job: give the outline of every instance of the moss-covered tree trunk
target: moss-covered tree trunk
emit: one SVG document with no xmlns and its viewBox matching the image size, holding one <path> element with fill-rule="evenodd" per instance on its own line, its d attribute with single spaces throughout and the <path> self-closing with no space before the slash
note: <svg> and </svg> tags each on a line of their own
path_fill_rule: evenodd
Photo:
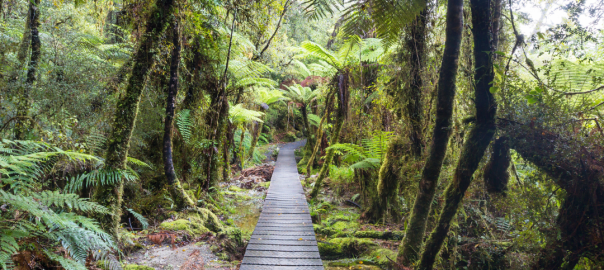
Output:
<svg viewBox="0 0 604 270">
<path fill-rule="evenodd" d="M 463 27 L 463 0 L 449 0 L 447 6 L 446 31 L 446 38 L 438 84 L 436 116 L 429 153 L 423 169 L 418 192 L 416 196 L 410 219 L 406 231 L 406 235 L 399 248 L 397 263 L 401 265 L 409 265 L 416 261 L 422 245 L 428 216 L 438 182 L 443 161 L 446 153 L 452 125 L 453 104 L 456 88 L 456 80 Z"/>
<path fill-rule="evenodd" d="M 402 168 L 404 166 L 403 161 L 403 156 L 405 153 L 405 143 L 401 136 L 395 136 L 389 143 L 385 157 L 379 170 L 377 186 L 377 195 L 370 201 L 370 205 L 363 214 L 361 218 L 373 223 L 379 222 L 380 220 L 386 222 L 386 219 L 390 217 L 395 220 L 400 220 L 398 199 L 397 197 Z"/>
<path fill-rule="evenodd" d="M 185 191 L 176 175 L 173 162 L 172 149 L 172 133 L 177 95 L 179 86 L 179 79 L 178 70 L 180 62 L 180 50 L 181 52 L 180 38 L 178 28 L 178 24 L 175 20 L 173 24 L 173 49 L 171 57 L 169 87 L 168 85 L 166 108 L 166 116 L 164 124 L 163 151 L 163 158 L 165 175 L 170 186 L 170 192 L 179 209 L 185 206 L 191 207 L 195 207 L 195 204 Z"/>
<path fill-rule="evenodd" d="M 491 38 L 491 0 L 471 0 L 475 66 L 474 85 L 476 121 L 470 131 L 461 151 L 460 157 L 452 180 L 445 192 L 445 204 L 439 216 L 438 222 L 427 242 L 418 269 L 432 269 L 436 257 L 448 233 L 451 221 L 455 215 L 462 199 L 473 178 L 473 175 L 493 137 L 496 130 L 496 117 L 497 105 L 493 96 L 490 91 L 491 84 L 494 76 L 493 69 Z"/>
<path fill-rule="evenodd" d="M 348 114 L 349 96 L 350 96 L 349 89 L 349 70 L 341 70 L 333 79 L 331 82 L 338 86 L 335 93 L 338 97 L 338 109 L 336 115 L 336 120 L 330 141 L 330 145 L 338 144 L 342 125 Z M 332 148 L 326 153 L 324 162 L 321 169 L 318 177 L 310 194 L 310 198 L 316 198 L 325 178 L 329 172 L 329 168 L 334 158 L 335 152 Z"/>
<path fill-rule="evenodd" d="M 325 159 L 317 179 L 311 192 L 310 195 L 311 198 L 316 198 L 321 187 L 324 179 L 327 175 L 329 171 L 329 167 L 333 160 L 335 155 L 335 151 L 333 149 L 329 149 L 325 155 Z M 332 145 L 337 144 L 339 141 L 340 132 L 344 121 L 344 116 L 337 116 L 337 118 L 331 138 L 330 143 Z"/>
<path fill-rule="evenodd" d="M 15 140 L 21 140 L 25 139 L 27 134 L 32 126 L 32 121 L 29 116 L 29 110 L 32 104 L 31 97 L 31 92 L 36 78 L 36 74 L 39 64 L 41 53 L 41 45 L 38 28 L 40 24 L 39 21 L 40 13 L 39 8 L 40 0 L 32 0 L 29 5 L 28 17 L 26 25 L 29 29 L 26 29 L 20 50 L 19 49 L 18 59 L 22 62 L 26 59 L 27 51 L 31 46 L 31 55 L 27 73 L 26 83 L 21 92 L 20 95 L 17 106 L 17 121 L 15 127 Z M 26 35 L 31 40 L 25 40 Z M 23 44 L 30 44 L 30 46 L 26 46 Z"/>
<path fill-rule="evenodd" d="M 565 191 L 566 195 L 556 218 L 557 229 L 546 231 L 546 243 L 533 263 L 531 269 L 573 269 L 581 257 L 595 259 L 601 255 L 604 239 L 593 236 L 601 234 L 604 223 L 602 216 L 604 212 L 604 164 L 601 153 L 601 146 L 573 137 L 577 134 L 560 134 L 528 123 L 522 124 L 515 122 L 500 123 L 502 132 L 508 139 L 509 147 L 513 149 L 525 160 L 531 163 L 544 172 L 561 188 Z M 523 115 L 523 119 L 531 119 Z"/>
<path fill-rule="evenodd" d="M 409 34 L 405 44 L 406 49 L 409 53 L 408 64 L 410 68 L 409 72 L 410 80 L 408 88 L 405 92 L 407 96 L 407 104 L 405 104 L 405 113 L 410 126 L 410 131 L 411 151 L 414 157 L 419 158 L 421 155 L 424 147 L 423 142 L 423 136 L 422 121 L 423 117 L 422 98 L 423 83 L 422 74 L 424 64 L 425 44 L 426 35 L 427 7 L 424 7 L 424 9 L 415 19 L 410 26 Z"/>
<path fill-rule="evenodd" d="M 254 152 L 258 142 L 260 136 L 262 132 L 263 122 L 257 122 L 254 127 L 253 132 L 252 140 L 249 153 L 249 157 L 252 158 L 254 157 Z M 262 105 L 259 110 L 261 112 L 266 114 L 266 110 L 263 105 Z M 262 119 L 264 121 L 266 117 L 263 114 Z"/>
<path fill-rule="evenodd" d="M 329 94 L 327 104 L 325 108 L 325 113 L 321 120 L 317 129 L 316 135 L 316 139 L 311 156 L 308 160 L 306 167 L 306 177 L 309 178 L 310 176 L 312 167 L 315 162 L 317 154 L 319 150 L 321 143 L 323 139 L 324 133 L 322 128 L 324 123 L 328 117 L 331 111 L 332 103 L 333 105 L 334 96 L 333 94 Z"/>
<path fill-rule="evenodd" d="M 105 162 L 105 168 L 112 170 L 122 170 L 126 168 L 126 164 L 130 140 L 136 120 L 141 95 L 146 84 L 149 71 L 154 63 L 155 56 L 158 51 L 154 48 L 171 19 L 174 0 L 156 0 L 148 19 L 144 35 L 140 38 L 140 44 L 134 56 L 134 62 L 131 75 L 129 78 L 125 93 L 117 103 L 112 132 L 108 139 L 108 147 Z M 102 226 L 117 238 L 121 214 L 123 187 L 123 180 L 117 182 L 99 186 L 94 195 L 94 200 L 109 208 L 114 214 L 99 217 Z"/>
</svg>

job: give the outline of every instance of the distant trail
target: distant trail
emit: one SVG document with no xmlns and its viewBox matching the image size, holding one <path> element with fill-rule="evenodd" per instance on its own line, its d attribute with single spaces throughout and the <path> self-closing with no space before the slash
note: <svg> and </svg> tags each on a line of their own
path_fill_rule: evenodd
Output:
<svg viewBox="0 0 604 270">
<path fill-rule="evenodd" d="M 281 147 L 277 160 L 276 165 L 260 217 L 248 245 L 241 265 L 240 270 L 297 269 L 320 270 L 324 269 L 319 253 L 305 195 L 299 179 L 293 150 L 303 145 L 304 142 L 288 143 Z"/>
</svg>

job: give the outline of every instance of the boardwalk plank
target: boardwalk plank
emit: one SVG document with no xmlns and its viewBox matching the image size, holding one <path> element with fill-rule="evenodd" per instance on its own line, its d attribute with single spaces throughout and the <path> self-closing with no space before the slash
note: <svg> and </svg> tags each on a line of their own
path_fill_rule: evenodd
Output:
<svg viewBox="0 0 604 270">
<path fill-rule="evenodd" d="M 244 258 L 241 265 L 240 270 L 270 270 L 274 269 L 285 270 L 295 269 L 304 270 L 324 270 L 323 264 L 320 257 L 306 198 L 298 177 L 293 151 L 295 145 L 290 144 L 282 147 L 279 156 L 257 225 L 248 244 Z"/>
</svg>

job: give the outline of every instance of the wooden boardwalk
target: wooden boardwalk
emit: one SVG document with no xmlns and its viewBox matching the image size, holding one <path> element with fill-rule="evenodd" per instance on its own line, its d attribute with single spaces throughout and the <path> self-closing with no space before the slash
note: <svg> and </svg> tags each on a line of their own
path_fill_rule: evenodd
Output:
<svg viewBox="0 0 604 270">
<path fill-rule="evenodd" d="M 306 199 L 299 179 L 294 156 L 294 149 L 302 143 L 292 143 L 281 147 L 277 160 L 276 165 L 260 217 L 248 245 L 241 265 L 240 270 L 305 269 L 324 269 L 319 253 Z"/>
</svg>

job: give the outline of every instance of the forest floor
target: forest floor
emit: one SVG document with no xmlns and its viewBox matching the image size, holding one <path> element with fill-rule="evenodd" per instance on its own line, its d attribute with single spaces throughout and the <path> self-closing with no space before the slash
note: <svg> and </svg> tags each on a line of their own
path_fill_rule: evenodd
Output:
<svg viewBox="0 0 604 270">
<path fill-rule="evenodd" d="M 359 221 L 361 210 L 352 201 L 358 201 L 358 197 L 353 199 L 359 188 L 343 181 L 327 178 L 325 187 L 316 200 L 309 201 L 309 206 L 321 255 L 327 270 L 360 269 L 370 270 L 387 269 L 396 256 L 396 251 L 402 235 L 401 225 L 377 224 L 364 224 Z M 167 220 L 160 220 L 155 223 L 160 225 L 138 233 L 127 233 L 133 249 L 124 259 L 126 270 L 177 269 L 237 269 L 245 251 L 245 245 L 230 249 L 224 245 L 224 239 L 211 233 L 197 233 L 190 218 L 185 228 L 171 227 L 167 225 L 186 220 L 188 214 L 175 212 L 173 217 Z M 214 199 L 220 203 L 216 204 L 223 213 L 220 217 L 226 224 L 241 231 L 241 239 L 246 243 L 250 239 L 260 214 L 265 196 L 270 183 L 269 179 L 274 165 L 271 155 L 278 146 L 272 145 L 261 149 L 268 154 L 265 163 L 245 170 L 237 174 L 226 182 L 219 183 L 218 191 Z M 316 175 L 312 175 L 308 180 L 300 173 L 300 179 L 306 192 L 310 192 Z M 152 239 L 153 234 L 166 236 L 158 242 Z"/>
</svg>

